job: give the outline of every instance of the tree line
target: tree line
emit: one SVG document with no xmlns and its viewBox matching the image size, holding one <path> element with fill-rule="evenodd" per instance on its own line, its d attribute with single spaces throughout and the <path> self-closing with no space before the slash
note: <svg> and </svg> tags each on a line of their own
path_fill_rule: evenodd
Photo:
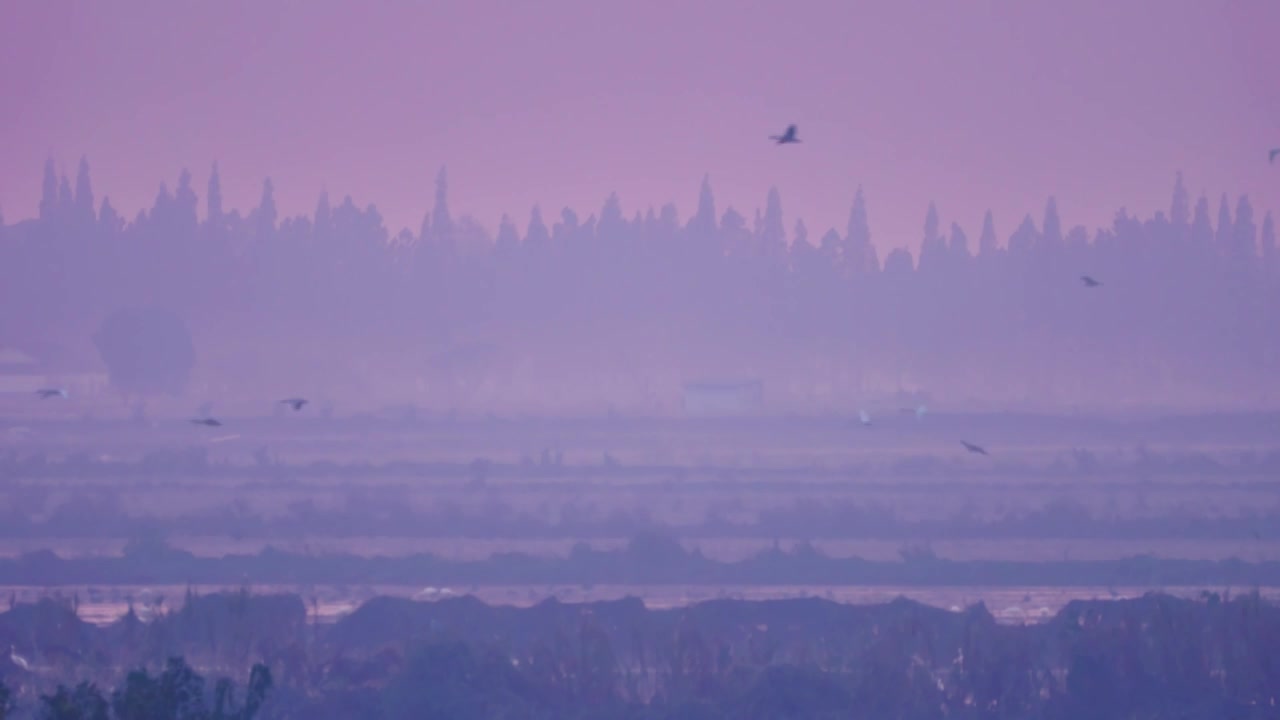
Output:
<svg viewBox="0 0 1280 720">
<path fill-rule="evenodd" d="M 543 360 L 543 377 L 562 365 L 566 383 L 589 375 L 679 367 L 686 375 L 708 369 L 773 379 L 772 388 L 809 383 L 803 394 L 913 384 L 957 399 L 991 397 L 1069 402 L 1139 402 L 1163 397 L 1217 404 L 1258 400 L 1280 355 L 1280 334 L 1269 331 L 1270 316 L 1280 303 L 1280 264 L 1272 215 L 1259 219 L 1248 197 L 1219 199 L 1215 219 L 1205 194 L 1193 200 L 1179 173 L 1168 209 L 1142 219 L 1121 208 L 1110 228 L 1065 225 L 1051 196 L 1039 221 L 1026 215 L 1003 243 L 989 211 L 975 242 L 931 203 L 919 238 L 894 238 L 921 249 L 897 248 L 881 257 L 871 235 L 868 204 L 860 186 L 855 193 L 847 227 L 814 237 L 799 219 L 789 231 L 776 188 L 751 220 L 732 207 L 719 211 L 709 179 L 704 178 L 694 214 L 683 220 L 673 203 L 626 217 L 616 193 L 587 218 L 566 207 L 553 219 L 534 206 L 526 222 L 504 216 L 494 234 L 470 216 L 453 217 L 444 169 L 437 178 L 435 201 L 418 231 L 389 232 L 376 206 L 321 195 L 312 214 L 281 218 L 269 178 L 257 206 L 244 213 L 224 207 L 216 164 L 201 203 L 191 173 L 183 170 L 173 190 L 162 184 L 153 206 L 126 221 L 105 197 L 96 201 L 87 162 L 81 161 L 74 185 L 47 164 L 38 218 L 0 226 L 0 290 L 5 334 L 17 342 L 91 336 L 111 310 L 160 305 L 184 318 L 207 347 L 230 342 L 265 359 L 307 351 L 313 371 L 335 378 L 351 371 L 353 354 L 389 358 L 441 351 L 480 337 Z M 1100 288 L 1082 288 L 1084 273 L 1103 281 Z"/>
</svg>

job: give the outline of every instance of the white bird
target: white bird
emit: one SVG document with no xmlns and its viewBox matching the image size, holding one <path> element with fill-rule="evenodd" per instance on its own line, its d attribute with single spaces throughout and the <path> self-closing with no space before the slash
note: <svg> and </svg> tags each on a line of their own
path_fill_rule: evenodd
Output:
<svg viewBox="0 0 1280 720">
<path fill-rule="evenodd" d="M 871 426 L 872 424 L 871 418 L 868 412 L 864 410 L 859 410 L 859 418 L 862 425 L 867 426 Z"/>
<path fill-rule="evenodd" d="M 35 391 L 43 399 L 49 399 L 54 397 L 58 397 L 63 399 L 67 399 L 69 394 L 64 388 L 42 388 Z"/>
<path fill-rule="evenodd" d="M 25 671 L 30 671 L 30 665 L 26 659 L 16 653 L 16 648 L 11 644 L 9 659 L 18 667 Z"/>
</svg>

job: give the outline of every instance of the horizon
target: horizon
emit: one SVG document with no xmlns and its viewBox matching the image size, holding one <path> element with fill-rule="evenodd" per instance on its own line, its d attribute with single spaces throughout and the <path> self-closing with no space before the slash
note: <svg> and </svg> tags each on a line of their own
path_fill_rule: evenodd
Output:
<svg viewBox="0 0 1280 720">
<path fill-rule="evenodd" d="M 222 190 L 222 209 L 225 215 L 235 211 L 243 220 L 260 204 L 263 185 L 269 180 L 281 222 L 294 218 L 314 219 L 318 202 L 324 197 L 332 208 L 350 199 L 355 207 L 363 211 L 372 205 L 381 216 L 388 243 L 394 242 L 398 234 L 408 230 L 419 243 L 423 222 L 430 220 L 432 208 L 428 206 L 422 210 L 422 220 L 412 226 L 392 227 L 375 198 L 359 203 L 352 195 L 337 196 L 324 189 L 318 191 L 310 209 L 292 213 L 281 212 L 279 204 L 280 188 L 269 175 L 260 182 L 258 199 L 243 206 L 232 205 L 225 200 L 228 177 L 215 160 L 203 179 L 189 168 L 181 168 L 175 178 L 188 171 L 197 201 L 196 216 L 201 223 L 208 221 L 207 192 L 200 192 L 216 170 Z M 1146 213 L 1132 212 L 1127 204 L 1118 204 L 1112 214 L 1127 213 L 1128 217 L 1146 220 L 1159 216 L 1170 217 L 1170 199 L 1180 180 L 1186 187 L 1193 207 L 1202 198 L 1208 201 L 1211 213 L 1217 213 L 1221 201 L 1225 199 L 1233 218 L 1238 202 L 1242 199 L 1253 205 L 1255 220 L 1260 223 L 1273 214 L 1271 207 L 1257 204 L 1257 199 L 1245 194 L 1233 197 L 1227 192 L 1191 191 L 1183 172 L 1177 171 L 1170 183 L 1166 203 Z M 697 191 L 686 205 L 673 198 L 634 212 L 626 212 L 626 200 L 615 192 L 607 193 L 600 203 L 590 209 L 574 207 L 550 208 L 544 205 L 535 205 L 545 222 L 556 222 L 562 209 L 571 210 L 584 221 L 590 218 L 598 219 L 611 196 L 616 195 L 623 208 L 623 220 L 631 222 L 651 211 L 657 215 L 668 205 L 676 208 L 678 224 L 682 227 L 692 220 L 696 212 L 687 209 L 697 204 Z M 1056 195 L 1048 195 L 1038 210 L 1031 210 L 1005 223 L 992 211 L 998 248 L 1007 249 L 1011 237 L 1017 234 L 1019 225 L 1029 219 L 1037 229 L 1042 229 L 1044 213 L 1049 203 L 1054 202 L 1063 217 L 1062 226 L 1064 233 L 1076 227 L 1084 227 L 1092 244 L 1098 232 L 1112 230 L 1113 223 L 1091 226 L 1072 220 L 1068 213 L 1061 213 L 1061 201 Z M 493 242 L 501 228 L 502 218 L 509 218 L 522 242 L 533 208 L 522 216 L 506 211 L 493 223 L 456 208 L 457 188 L 449 177 L 447 167 L 441 166 L 433 183 L 433 190 L 442 173 L 447 179 L 450 214 L 455 222 L 469 220 L 483 230 L 489 242 Z M 822 234 L 833 231 L 843 235 L 858 192 L 865 196 L 865 187 L 859 184 L 851 194 L 845 222 L 837 226 L 817 228 L 797 217 L 783 222 L 787 245 L 797 240 L 795 233 L 797 220 L 804 223 L 808 243 L 817 248 Z M 96 215 L 106 200 L 127 225 L 132 225 L 140 213 L 150 213 L 156 206 L 155 201 L 131 211 L 122 209 L 92 180 L 94 169 L 91 158 L 82 155 L 76 164 L 87 163 Z M 755 213 L 762 213 L 767 206 L 767 197 L 749 209 L 722 201 L 714 180 L 708 172 L 698 182 L 708 181 L 715 196 L 718 225 L 728 210 L 736 211 L 750 224 Z M 866 201 L 872 244 L 882 257 L 896 249 L 905 249 L 918 261 L 924 236 L 910 243 L 883 248 L 876 244 L 875 209 L 871 201 Z M 75 187 L 77 171 L 68 172 L 51 155 L 47 160 L 55 169 L 57 183 Z M 0 205 L 0 227 L 15 226 L 24 221 L 38 221 L 39 213 L 16 219 L 6 215 Z M 976 241 L 982 219 L 972 227 L 956 222 L 972 242 Z M 176 187 L 167 180 L 161 180 L 157 189 L 157 196 L 164 190 L 171 198 Z M 782 200 L 784 219 L 790 216 L 786 194 L 776 186 L 770 186 L 768 191 L 777 190 Z M 952 222 L 941 215 L 939 222 L 944 235 Z M 919 214 L 927 216 L 928 207 Z"/>
<path fill-rule="evenodd" d="M 173 184 L 182 166 L 200 178 L 218 160 L 228 208 L 255 205 L 265 177 L 273 178 L 282 215 L 310 213 L 321 190 L 378 207 L 391 233 L 418 227 L 431 199 L 435 169 L 447 165 L 456 193 L 455 215 L 471 215 L 493 233 L 504 212 L 521 224 L 535 203 L 552 217 L 563 207 L 596 209 L 616 191 L 625 217 L 670 201 L 689 209 L 703 173 L 710 174 L 718 202 L 751 217 L 774 185 L 786 200 L 786 228 L 802 217 L 814 237 L 844 226 L 855 190 L 864 187 L 873 244 L 881 254 L 921 243 L 920 216 L 936 201 L 944 228 L 953 221 L 972 231 L 992 209 L 1002 238 L 1054 196 L 1064 214 L 1090 229 L 1107 226 L 1121 205 L 1141 217 L 1163 207 L 1176 171 L 1193 180 L 1190 193 L 1248 195 L 1265 213 L 1278 170 L 1265 157 L 1280 141 L 1280 56 L 1267 30 L 1280 24 L 1280 6 L 1262 1 L 1079 3 L 1067 8 L 1025 7 L 997 0 L 961 7 L 924 1 L 765 7 L 712 3 L 694 9 L 668 2 L 602 7 L 574 0 L 517 9 L 493 3 L 438 3 L 428 7 L 357 7 L 336 1 L 308 3 L 305 13 L 282 1 L 185 8 L 142 0 L 105 5 L 27 0 L 6 5 L 17 22 L 1 23 L 0 96 L 15 101 L 0 119 L 0 206 L 11 224 L 36 214 L 40 189 L 28 180 L 51 151 L 69 175 L 82 154 L 94 160 L 96 181 L 126 218 L 151 205 L 161 180 Z M 776 147 L 766 137 L 797 123 L 801 144 Z"/>
</svg>

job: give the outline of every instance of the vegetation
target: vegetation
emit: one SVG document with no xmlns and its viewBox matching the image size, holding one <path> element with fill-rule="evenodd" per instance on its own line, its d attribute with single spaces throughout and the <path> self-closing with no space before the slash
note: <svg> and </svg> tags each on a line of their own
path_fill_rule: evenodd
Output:
<svg viewBox="0 0 1280 720">
<path fill-rule="evenodd" d="M 742 561 L 715 561 L 657 533 L 640 533 L 622 550 L 598 550 L 578 542 L 566 558 L 547 558 L 519 552 L 498 553 L 482 560 L 446 560 L 430 554 L 365 557 L 349 555 L 284 552 L 270 546 L 257 554 L 202 557 L 172 548 L 157 538 L 129 543 L 123 556 L 62 558 L 47 549 L 0 560 L 0 574 L 9 583 L 42 586 L 71 585 L 169 584 L 234 585 L 243 581 L 257 584 L 472 585 L 620 584 L 625 585 L 736 585 L 1025 586 L 1072 586 L 1127 585 L 1202 587 L 1280 585 L 1280 561 L 1246 562 L 1236 558 L 1217 561 L 1156 558 L 1150 555 L 1103 561 L 1063 561 L 948 560 L 925 548 L 902 548 L 902 561 L 871 561 L 858 558 L 829 558 L 805 541 L 786 552 L 776 545 Z"/>
<path fill-rule="evenodd" d="M 79 344 L 103 321 L 102 310 L 155 302 L 188 319 L 210 354 L 201 371 L 227 393 L 293 386 L 344 388 L 343 403 L 370 396 L 402 399 L 419 377 L 439 407 L 573 407 L 575 403 L 656 409 L 678 392 L 671 378 L 692 367 L 734 366 L 763 377 L 773 405 L 814 409 L 904 380 L 959 402 L 1124 405 L 1139 403 L 1274 404 L 1269 379 L 1280 341 L 1269 320 L 1280 305 L 1280 261 L 1273 218 L 1257 216 L 1249 198 L 1219 198 L 1216 216 L 1206 195 L 1193 200 L 1179 175 L 1167 210 L 1142 219 L 1120 209 L 1111 227 L 1093 231 L 1064 223 L 1051 197 L 1039 218 L 1006 219 L 1007 242 L 989 213 L 979 233 L 967 232 L 930 205 L 919 236 L 872 243 L 867 201 L 857 189 L 846 229 L 810 236 L 800 223 L 789 233 L 779 193 L 771 191 L 755 220 L 732 208 L 718 210 L 709 181 L 703 184 L 694 213 L 682 220 L 673 204 L 628 218 L 616 194 L 586 218 L 571 209 L 501 221 L 495 233 L 449 211 L 445 173 L 420 230 L 386 228 L 376 206 L 320 196 L 313 214 L 281 218 L 270 179 L 264 182 L 259 204 L 245 213 L 223 207 L 219 174 L 209 176 L 203 210 L 190 172 L 161 187 L 153 207 L 126 221 L 106 199 L 96 204 L 86 161 L 74 183 L 59 177 L 51 159 L 46 168 L 40 218 L 0 228 L 0 306 L 31 308 L 11 322 L 9 341 L 23 347 L 56 328 L 63 344 Z M 1085 272 L 1104 284 L 1086 291 L 1078 282 Z M 59 284 L 31 269 L 58 267 Z M 501 337 L 506 347 L 474 350 Z M 875 246 L 901 246 L 880 258 Z"/>
<path fill-rule="evenodd" d="M 548 601 L 527 609 L 487 606 L 470 597 L 423 603 L 382 598 L 370 601 L 332 626 L 308 626 L 300 597 L 233 594 L 189 598 L 187 604 L 144 624 L 131 614 L 108 628 L 87 626 L 68 607 L 49 601 L 0 614 L 0 633 L 22 622 L 29 632 L 17 645 L 45 670 L 3 670 L 3 678 L 46 717 L 109 718 L 501 718 L 899 718 L 927 720 L 946 718 L 1275 718 L 1280 679 L 1280 610 L 1253 594 L 1184 600 L 1153 594 L 1136 600 L 1073 602 L 1043 625 L 1000 626 L 981 604 L 953 613 L 902 600 L 875 606 L 847 606 L 815 599 L 754 602 L 720 600 L 669 610 L 648 610 L 636 599 L 576 605 Z M 208 692 L 194 668 L 247 668 L 253 665 L 243 702 L 237 704 L 226 680 Z M 104 666 L 138 666 L 181 655 L 191 661 L 171 659 L 157 676 L 136 670 L 120 682 Z M 97 691 L 103 681 L 117 688 L 109 694 Z"/>
<path fill-rule="evenodd" d="M 101 328 L 93 337 L 93 341 L 108 372 L 112 385 L 127 395 L 143 396 L 160 394 L 179 395 L 186 388 L 196 361 L 195 349 L 189 332 L 183 320 L 169 311 L 152 307 L 122 309 L 105 318 Z"/>
</svg>

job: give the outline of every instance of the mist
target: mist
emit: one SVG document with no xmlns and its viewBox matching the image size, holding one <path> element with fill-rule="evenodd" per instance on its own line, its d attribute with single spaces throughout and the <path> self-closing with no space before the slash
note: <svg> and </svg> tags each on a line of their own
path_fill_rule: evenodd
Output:
<svg viewBox="0 0 1280 720">
<path fill-rule="evenodd" d="M 132 0 L 113 5 L 15 0 L 0 16 L 0 470 L 0 718 L 39 718 L 802 717 L 1272 717 L 1280 680 L 1280 378 L 1280 279 L 1272 185 L 1280 168 L 1274 4 L 1243 2 L 1090 3 L 1042 8 L 1002 2 L 700 3 L 391 4 L 232 2 L 196 7 Z"/>
<path fill-rule="evenodd" d="M 223 206 L 216 166 L 199 194 L 190 171 L 162 186 L 153 206 L 127 221 L 94 193 L 88 162 L 82 161 L 73 182 L 46 165 L 39 218 L 4 226 L 1 243 L 7 345 L 32 357 L 57 357 L 59 373 L 109 413 L 129 400 L 172 415 L 214 401 L 221 413 L 268 412 L 276 398 L 300 393 L 351 410 L 409 406 L 474 415 L 596 416 L 612 412 L 648 416 L 682 415 L 689 383 L 759 382 L 758 412 L 772 414 L 847 414 L 862 409 L 895 412 L 902 403 L 959 411 L 1010 409 L 1046 411 L 1231 410 L 1274 408 L 1280 335 L 1269 331 L 1270 310 L 1280 306 L 1280 267 L 1273 216 L 1255 210 L 1248 196 L 1192 197 L 1178 174 L 1167 210 L 1142 219 L 1119 209 L 1112 226 L 1093 230 L 1063 220 L 1052 197 L 1040 215 L 1002 225 L 989 213 L 981 227 L 967 231 L 930 204 L 923 218 L 919 256 L 899 247 L 882 257 L 869 231 L 871 207 L 856 187 L 846 228 L 810 232 L 800 219 L 792 221 L 776 188 L 751 216 L 717 204 L 711 178 L 704 178 L 692 213 L 682 216 L 674 203 L 626 216 L 615 193 L 599 209 L 505 216 L 494 232 L 468 216 L 453 216 L 447 172 L 439 170 L 433 205 L 418 230 L 389 233 L 375 205 L 320 196 L 313 214 L 281 218 L 269 178 L 257 206 L 242 211 Z M 128 364 L 162 356 L 151 345 L 126 344 L 108 358 L 96 339 L 113 314 L 145 310 L 172 318 L 172 334 L 189 336 L 190 357 L 174 357 L 182 371 L 165 387 L 130 384 Z M 144 330 L 139 343 L 164 342 L 165 330 Z"/>
</svg>

